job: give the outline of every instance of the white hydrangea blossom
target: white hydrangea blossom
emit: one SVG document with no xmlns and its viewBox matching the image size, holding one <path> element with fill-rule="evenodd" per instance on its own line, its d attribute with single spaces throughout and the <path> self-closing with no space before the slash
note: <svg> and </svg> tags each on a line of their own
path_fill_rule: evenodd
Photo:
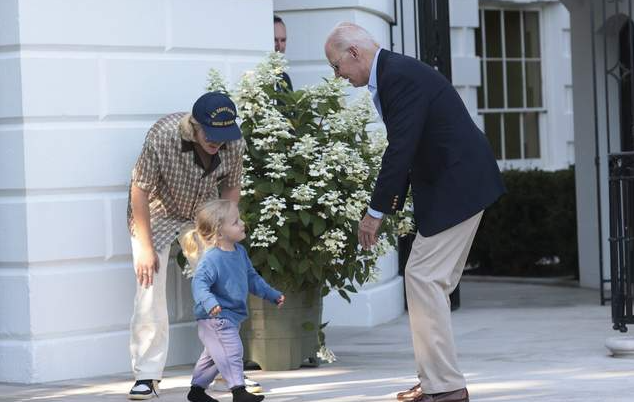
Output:
<svg viewBox="0 0 634 402">
<path fill-rule="evenodd" d="M 369 92 L 366 92 L 359 100 L 352 105 L 328 116 L 324 120 L 324 124 L 331 134 L 346 133 L 359 133 L 365 130 L 367 123 L 376 119 L 374 108 L 371 103 Z"/>
<path fill-rule="evenodd" d="M 341 256 L 346 246 L 347 237 L 344 231 L 338 228 L 330 230 L 323 233 L 320 237 L 321 242 L 314 246 L 313 246 L 312 250 L 329 252 L 331 254 L 336 258 Z"/>
<path fill-rule="evenodd" d="M 306 184 L 301 184 L 292 190 L 291 194 L 291 198 L 301 202 L 307 202 L 312 200 L 318 194 L 313 188 Z"/>
<path fill-rule="evenodd" d="M 322 360 L 328 363 L 332 363 L 338 360 L 337 359 L 337 358 L 333 351 L 325 346 L 326 345 L 322 345 L 317 353 L 317 357 Z"/>
<path fill-rule="evenodd" d="M 264 222 L 273 218 L 276 218 L 276 222 L 278 226 L 283 226 L 286 219 L 287 218 L 281 214 L 286 208 L 286 203 L 285 199 L 275 196 L 267 196 L 261 203 L 262 208 L 260 214 L 260 222 Z"/>
<path fill-rule="evenodd" d="M 268 108 L 263 110 L 260 118 L 256 127 L 254 128 L 253 133 L 258 135 L 260 140 L 269 140 L 269 144 L 271 142 L 276 143 L 278 139 L 284 138 L 286 139 L 294 137 L 290 132 L 292 130 L 292 126 L 287 118 L 274 108 Z M 272 148 L 263 148 L 267 150 Z"/>
<path fill-rule="evenodd" d="M 363 211 L 367 206 L 370 200 L 370 193 L 362 189 L 356 191 L 352 193 L 343 206 L 344 210 L 344 214 L 346 218 L 354 221 L 360 219 Z"/>
<path fill-rule="evenodd" d="M 352 181 L 358 184 L 364 183 L 368 178 L 370 171 L 369 167 L 366 163 L 361 156 L 358 151 L 354 150 L 348 155 L 348 159 L 346 163 L 343 167 L 345 171 L 347 178 Z"/>
<path fill-rule="evenodd" d="M 293 145 L 289 154 L 290 157 L 295 157 L 299 156 L 307 160 L 313 159 L 316 152 L 317 152 L 319 144 L 317 140 L 313 137 L 309 135 L 304 135 Z"/>
<path fill-rule="evenodd" d="M 286 176 L 286 171 L 290 169 L 290 167 L 287 163 L 287 158 L 285 154 L 279 153 L 270 153 L 269 156 L 269 163 L 265 165 L 265 169 L 267 169 L 267 172 L 265 172 L 265 176 L 274 179 L 282 178 Z"/>
<path fill-rule="evenodd" d="M 342 142 L 338 141 L 334 143 L 329 143 L 324 150 L 323 156 L 321 162 L 329 166 L 333 169 L 338 172 L 342 170 L 348 162 L 349 156 L 353 151 L 348 145 Z"/>
<path fill-rule="evenodd" d="M 312 177 L 317 177 L 323 179 L 319 181 L 321 182 L 325 180 L 328 181 L 334 178 L 334 174 L 332 171 L 335 167 L 329 164 L 324 160 L 323 155 L 317 157 L 317 160 L 309 164 L 309 170 L 308 174 Z M 317 187 L 323 187 L 322 185 Z M 324 186 L 326 185 L 324 182 Z"/>
<path fill-rule="evenodd" d="M 347 84 L 345 80 L 341 78 L 333 78 L 325 81 L 319 85 L 311 86 L 305 89 L 304 97 L 308 97 L 312 99 L 316 102 L 321 99 L 323 99 L 331 96 L 335 96 L 342 99 L 345 95 L 345 88 Z M 316 105 L 313 105 L 313 109 L 317 107 Z"/>
<path fill-rule="evenodd" d="M 251 235 L 251 246 L 256 247 L 267 247 L 277 241 L 277 237 L 272 229 L 266 226 L 262 225 L 258 225 L 253 231 Z"/>
<path fill-rule="evenodd" d="M 207 91 L 216 91 L 228 94 L 227 85 L 225 80 L 222 74 L 218 70 L 211 68 L 208 74 L 208 82 L 206 87 Z"/>
<path fill-rule="evenodd" d="M 237 92 L 237 105 L 243 119 L 249 118 L 253 119 L 266 108 L 271 104 L 271 100 L 266 93 L 262 90 L 255 74 L 253 71 L 247 71 L 239 82 Z"/>
<path fill-rule="evenodd" d="M 332 190 L 325 193 L 320 197 L 318 198 L 317 203 L 324 206 L 329 209 L 331 214 L 334 216 L 338 214 L 338 212 L 345 212 L 344 200 L 340 191 Z"/>
<path fill-rule="evenodd" d="M 283 54 L 278 52 L 271 52 L 264 63 L 259 64 L 256 69 L 256 75 L 258 78 L 258 83 L 260 86 L 267 85 L 274 85 L 282 80 L 281 75 L 286 69 L 287 61 Z"/>
</svg>

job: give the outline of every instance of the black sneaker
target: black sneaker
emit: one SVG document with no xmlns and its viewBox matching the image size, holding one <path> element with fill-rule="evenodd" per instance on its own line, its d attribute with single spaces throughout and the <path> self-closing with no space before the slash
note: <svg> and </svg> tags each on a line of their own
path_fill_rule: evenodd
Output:
<svg viewBox="0 0 634 402">
<path fill-rule="evenodd" d="M 264 395 L 255 395 L 247 391 L 244 386 L 240 386 L 242 387 L 237 387 L 232 389 L 233 398 L 233 402 L 259 402 L 264 399 Z"/>
<path fill-rule="evenodd" d="M 192 402 L 219 402 L 207 394 L 203 388 L 195 385 L 192 385 L 190 390 L 187 396 L 187 399 Z"/>
<path fill-rule="evenodd" d="M 158 381 L 149 379 L 147 380 L 140 380 L 136 381 L 129 393 L 128 399 L 133 400 L 145 400 L 153 398 L 154 396 L 158 397 Z"/>
</svg>

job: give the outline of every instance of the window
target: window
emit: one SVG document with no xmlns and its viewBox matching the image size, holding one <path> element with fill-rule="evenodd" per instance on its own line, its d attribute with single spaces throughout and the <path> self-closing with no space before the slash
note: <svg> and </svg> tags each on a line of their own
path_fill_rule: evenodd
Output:
<svg viewBox="0 0 634 402">
<path fill-rule="evenodd" d="M 478 89 L 478 113 L 483 115 L 485 133 L 491 144 L 497 159 L 502 160 L 511 160 L 540 158 L 539 117 L 544 111 L 543 107 L 539 15 L 538 11 L 491 9 L 480 9 L 480 27 L 476 29 L 476 55 L 481 57 L 482 84 Z"/>
</svg>

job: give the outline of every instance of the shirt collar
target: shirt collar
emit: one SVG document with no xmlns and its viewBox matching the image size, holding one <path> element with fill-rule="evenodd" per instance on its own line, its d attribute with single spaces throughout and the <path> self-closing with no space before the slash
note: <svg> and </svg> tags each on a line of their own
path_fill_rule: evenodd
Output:
<svg viewBox="0 0 634 402">
<path fill-rule="evenodd" d="M 377 88 L 377 66 L 378 58 L 379 54 L 382 49 L 379 47 L 375 53 L 371 69 L 370 74 L 368 85 L 369 89 L 374 90 L 374 92 Z"/>
<path fill-rule="evenodd" d="M 221 163 L 221 159 L 219 153 L 212 155 L 211 163 L 209 167 L 205 168 L 204 164 L 197 152 L 195 152 L 194 143 L 190 141 L 187 141 L 181 138 L 181 149 L 182 153 L 192 152 L 194 157 L 194 163 L 198 166 L 203 169 L 204 173 L 202 177 L 206 176 L 213 172 Z M 226 143 L 219 148 L 219 151 L 224 151 L 227 147 Z"/>
</svg>

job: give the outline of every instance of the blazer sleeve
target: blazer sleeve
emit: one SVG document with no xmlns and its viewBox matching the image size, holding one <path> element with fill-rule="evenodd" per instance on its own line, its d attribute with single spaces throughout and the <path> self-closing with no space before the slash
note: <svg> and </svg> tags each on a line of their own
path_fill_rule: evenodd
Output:
<svg viewBox="0 0 634 402">
<path fill-rule="evenodd" d="M 423 131 L 429 108 L 430 98 L 420 84 L 415 82 L 405 74 L 397 72 L 387 72 L 380 85 L 385 86 L 385 90 L 381 91 L 386 115 L 384 119 L 386 125 L 388 145 L 382 159 L 382 165 L 376 181 L 370 204 L 372 209 L 388 214 L 392 214 L 403 208 L 409 185 L 409 176 L 419 144 L 423 135 Z"/>
</svg>

